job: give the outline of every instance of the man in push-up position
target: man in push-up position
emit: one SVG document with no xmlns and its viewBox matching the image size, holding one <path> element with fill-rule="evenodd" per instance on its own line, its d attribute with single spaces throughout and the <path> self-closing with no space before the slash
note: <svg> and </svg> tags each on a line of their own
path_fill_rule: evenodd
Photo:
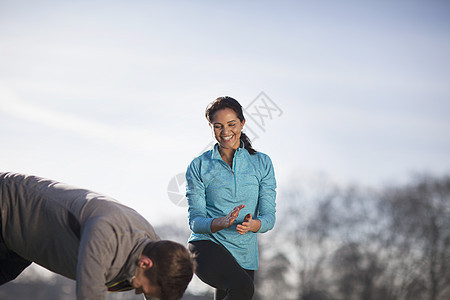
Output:
<svg viewBox="0 0 450 300">
<path fill-rule="evenodd" d="M 135 289 L 135 294 L 144 294 L 147 299 L 154 297 L 162 299 L 180 299 L 193 276 L 194 264 L 192 257 L 185 247 L 172 241 L 161 241 L 151 225 L 142 216 L 132 209 L 117 202 L 113 198 L 84 189 L 77 188 L 55 181 L 28 175 L 13 173 L 0 173 L 0 285 L 12 280 L 33 262 L 63 276 L 76 280 L 77 299 L 104 299 L 107 291 L 121 291 Z"/>
</svg>

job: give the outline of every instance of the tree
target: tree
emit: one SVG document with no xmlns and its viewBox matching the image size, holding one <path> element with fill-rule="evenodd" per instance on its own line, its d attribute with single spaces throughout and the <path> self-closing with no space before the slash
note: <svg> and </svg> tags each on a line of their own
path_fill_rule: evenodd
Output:
<svg viewBox="0 0 450 300">
<path fill-rule="evenodd" d="M 277 201 L 285 204 L 277 213 L 278 224 L 262 247 L 261 269 L 273 267 L 275 260 L 282 261 L 272 276 L 271 272 L 262 272 L 259 282 L 260 286 L 278 286 L 277 294 L 284 296 L 279 299 L 300 299 L 304 300 L 341 299 L 395 300 L 418 299 L 431 300 L 450 299 L 450 179 L 447 175 L 443 177 L 420 176 L 406 184 L 376 189 L 355 186 L 339 187 L 325 180 L 309 186 L 298 186 L 281 194 Z M 294 279 L 287 280 L 285 276 L 281 276 L 282 272 L 296 275 Z M 289 290 L 281 292 L 282 287 Z"/>
<path fill-rule="evenodd" d="M 450 177 L 437 178 L 429 176 L 420 176 L 413 183 L 403 187 L 389 188 L 383 193 L 379 203 L 380 212 L 389 216 L 389 230 L 388 240 L 396 251 L 397 259 L 391 269 L 397 269 L 396 273 L 402 277 L 398 297 L 405 300 L 413 292 L 416 298 L 419 293 L 424 300 L 450 299 Z M 414 289 L 418 286 L 422 287 L 420 292 Z"/>
</svg>

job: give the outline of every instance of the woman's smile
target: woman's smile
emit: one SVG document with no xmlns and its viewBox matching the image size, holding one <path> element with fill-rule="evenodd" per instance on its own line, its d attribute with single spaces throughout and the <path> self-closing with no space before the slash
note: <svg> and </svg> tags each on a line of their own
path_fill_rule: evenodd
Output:
<svg viewBox="0 0 450 300">
<path fill-rule="evenodd" d="M 222 136 L 222 140 L 226 141 L 224 142 L 228 142 L 236 135 L 231 135 L 229 136 Z"/>
</svg>

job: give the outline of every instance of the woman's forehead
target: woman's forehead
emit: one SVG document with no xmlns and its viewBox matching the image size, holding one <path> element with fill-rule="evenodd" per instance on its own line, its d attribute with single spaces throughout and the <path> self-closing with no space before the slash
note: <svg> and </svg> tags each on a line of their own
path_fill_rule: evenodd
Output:
<svg viewBox="0 0 450 300">
<path fill-rule="evenodd" d="M 229 108 L 224 108 L 215 112 L 212 119 L 212 123 L 217 123 L 226 122 L 235 121 L 239 120 L 235 111 Z"/>
</svg>

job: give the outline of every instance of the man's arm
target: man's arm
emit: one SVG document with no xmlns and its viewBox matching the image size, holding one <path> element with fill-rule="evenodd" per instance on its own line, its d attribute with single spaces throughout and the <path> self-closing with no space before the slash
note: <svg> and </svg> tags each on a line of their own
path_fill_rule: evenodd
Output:
<svg viewBox="0 0 450 300">
<path fill-rule="evenodd" d="M 77 268 L 76 285 L 77 300 L 104 300 L 107 291 L 106 282 L 106 277 L 115 255 L 117 240 L 113 231 L 104 224 L 101 219 L 95 219 L 85 224 L 82 232 L 78 256 Z"/>
</svg>

